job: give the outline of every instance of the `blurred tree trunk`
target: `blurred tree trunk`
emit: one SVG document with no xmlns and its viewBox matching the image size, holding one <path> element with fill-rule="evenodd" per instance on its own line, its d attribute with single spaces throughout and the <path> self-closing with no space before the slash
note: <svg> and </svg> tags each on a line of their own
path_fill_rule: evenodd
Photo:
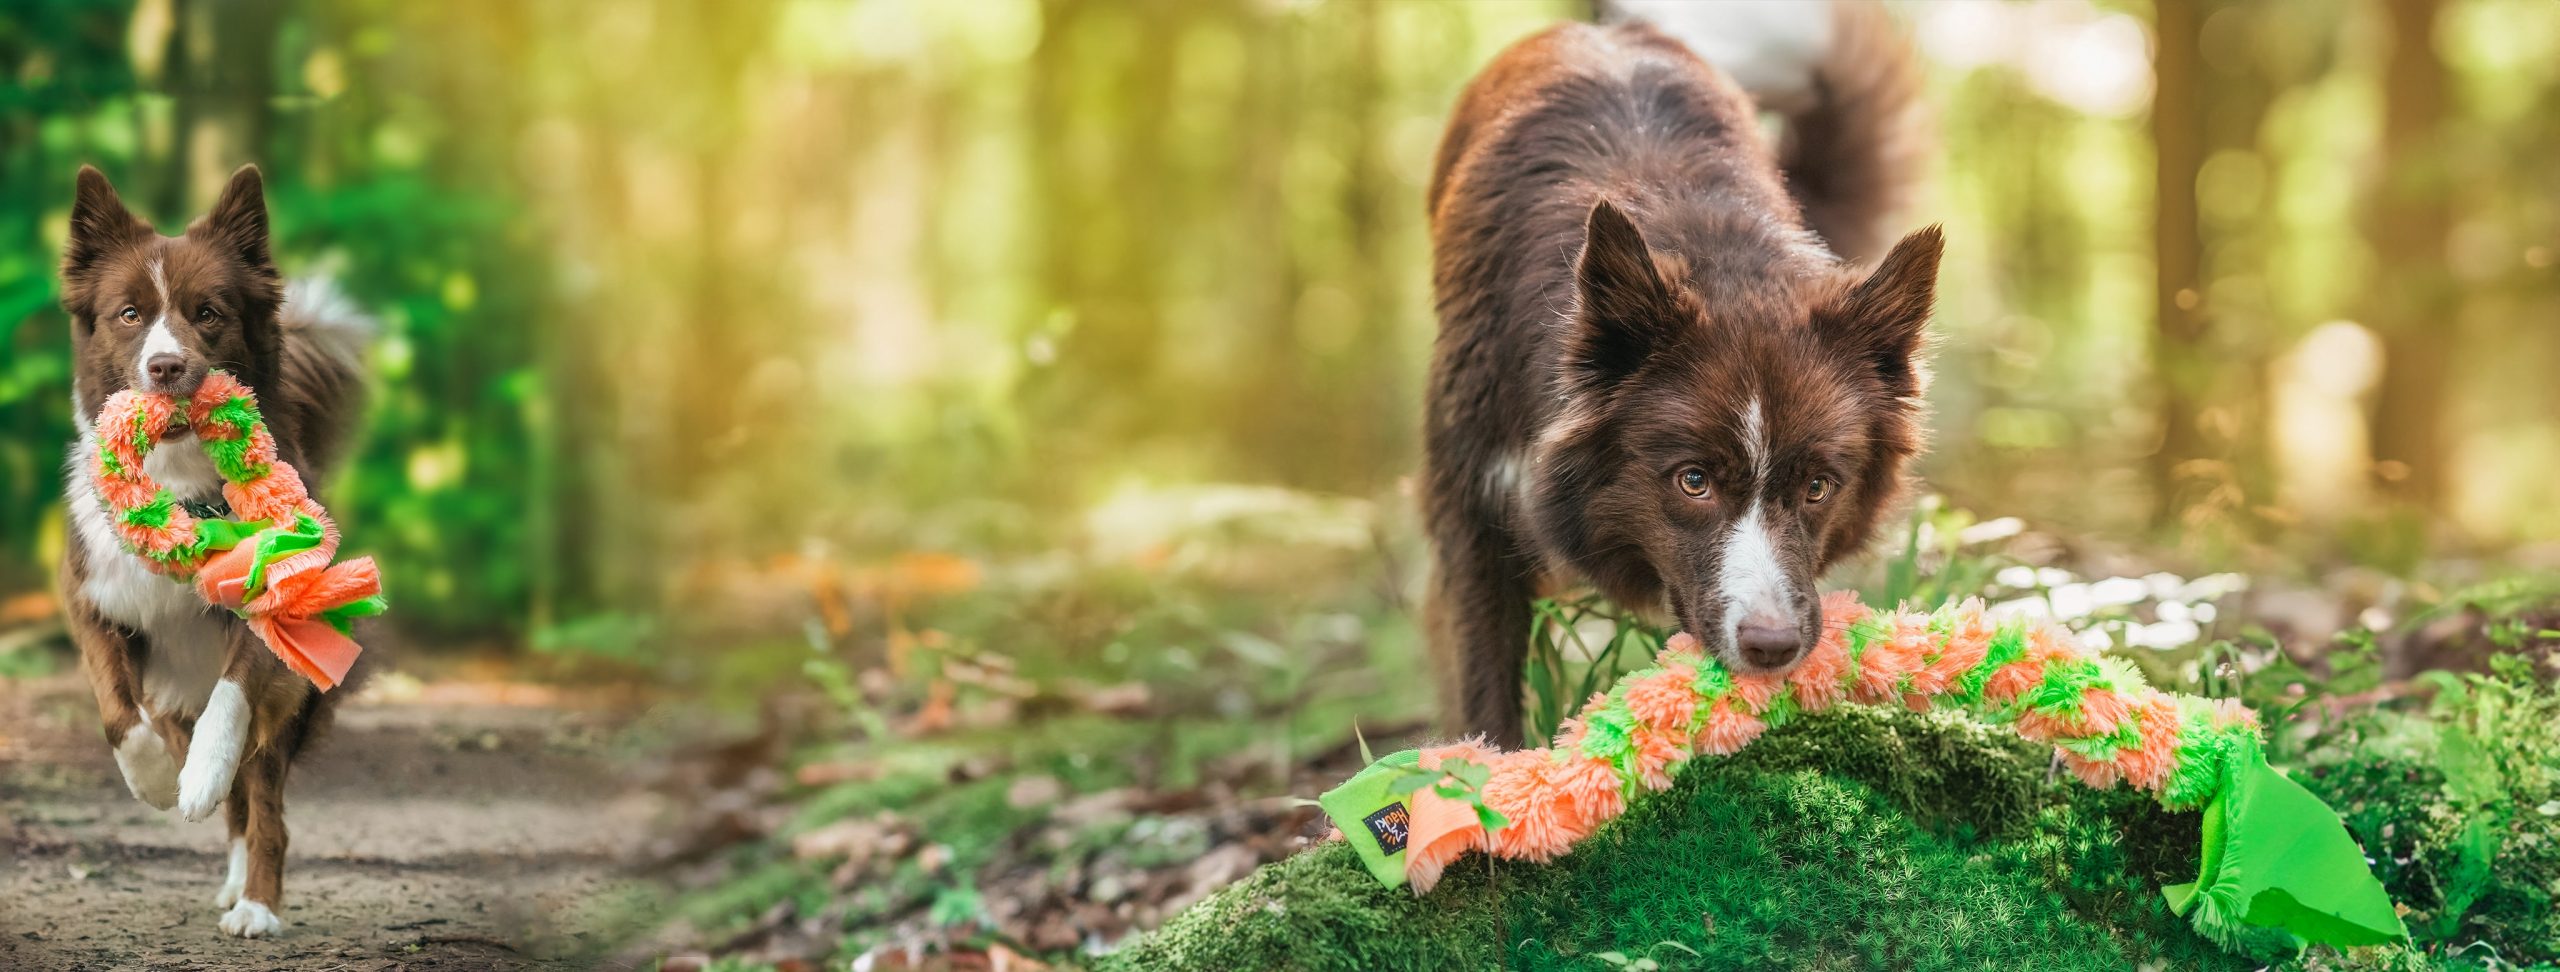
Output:
<svg viewBox="0 0 2560 972">
<path fill-rule="evenodd" d="M 1411 386 L 1396 377 L 1416 372 L 1399 353 L 1403 345 L 1395 339 L 1397 296 L 1386 239 L 1395 184 L 1384 151 L 1380 106 L 1388 97 L 1383 67 L 1381 11 L 1375 3 L 1360 6 L 1350 56 L 1349 115 L 1355 128 L 1344 149 L 1350 172 L 1343 192 L 1350 233 L 1346 284 L 1360 324 L 1344 353 L 1348 356 L 1328 397 L 1349 406 L 1337 426 L 1348 449 L 1328 475 L 1320 473 L 1316 484 L 1337 489 L 1366 489 L 1388 478 L 1394 431 L 1378 417 L 1397 414 L 1392 396 Z"/>
<path fill-rule="evenodd" d="M 2210 324 L 2204 304 L 2203 255 L 2196 182 L 2205 158 L 2205 116 L 2200 82 L 2202 0 L 2159 0 L 2156 6 L 2155 86 L 2150 120 L 2155 149 L 2155 309 L 2157 326 L 2151 359 L 2162 440 L 2150 463 L 2155 525 L 2175 524 L 2185 504 L 2181 486 L 2188 464 L 2207 456 L 2200 418 L 2211 369 L 2204 354 Z"/>
<path fill-rule="evenodd" d="M 2372 280 L 2370 317 L 2383 342 L 2384 368 L 2370 429 L 2377 487 L 2382 494 L 2429 513 L 2440 509 L 2444 481 L 2442 427 L 2457 298 L 2444 257 L 2451 220 L 2447 208 L 2446 160 L 2441 156 L 2446 70 L 2435 50 L 2435 27 L 2441 0 L 2385 0 L 2394 39 L 2386 69 L 2380 184 L 2372 201 L 2368 233 L 2380 268 Z"/>
<path fill-rule="evenodd" d="M 231 171 L 250 162 L 276 163 L 267 157 L 272 123 L 271 100 L 277 92 L 275 72 L 276 40 L 283 14 L 282 0 L 198 0 L 180 5 L 170 47 L 172 70 L 167 90 L 174 95 L 176 126 L 173 150 L 166 162 L 170 176 L 154 199 L 152 215 L 163 232 L 178 232 L 195 211 L 209 205 Z"/>
<path fill-rule="evenodd" d="M 1304 101 L 1292 84 L 1307 73 L 1298 38 L 1272 15 L 1239 9 L 1236 28 L 1250 50 L 1232 110 L 1239 130 L 1230 142 L 1239 148 L 1230 165 L 1246 191 L 1238 218 L 1246 241 L 1267 241 L 1270 271 L 1239 281 L 1252 330 L 1238 359 L 1262 362 L 1262 367 L 1242 367 L 1226 408 L 1240 467 L 1279 481 L 1296 481 L 1301 450 L 1291 431 L 1305 429 L 1308 412 L 1275 404 L 1308 401 L 1309 366 L 1300 350 L 1296 329 L 1298 300 L 1315 274 L 1297 249 L 1290 245 L 1290 196 L 1283 184 L 1289 144 L 1303 121 Z"/>
<path fill-rule="evenodd" d="M 1050 310 L 1067 318 L 1055 365 L 1042 371 L 1032 412 L 1052 416 L 1058 430 L 1079 443 L 1128 442 L 1155 434 L 1179 431 L 1184 416 L 1150 410 L 1161 401 L 1167 265 L 1177 257 L 1173 236 L 1164 232 L 1176 181 L 1169 157 L 1175 57 L 1195 9 L 1182 3 L 1153 2 L 1124 7 L 1081 0 L 1048 0 L 1042 4 L 1042 30 L 1029 73 L 1040 276 L 1039 294 Z M 1115 30 L 1134 33 L 1124 49 L 1114 49 Z M 1070 444 L 1051 435 L 1050 448 Z"/>
</svg>

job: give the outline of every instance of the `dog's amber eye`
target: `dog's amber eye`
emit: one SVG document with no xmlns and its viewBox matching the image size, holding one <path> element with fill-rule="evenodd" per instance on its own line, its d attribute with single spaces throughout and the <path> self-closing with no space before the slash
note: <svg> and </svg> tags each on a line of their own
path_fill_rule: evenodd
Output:
<svg viewBox="0 0 2560 972">
<path fill-rule="evenodd" d="M 1702 498 L 1708 493 L 1709 485 L 1706 473 L 1699 467 L 1690 466 L 1681 468 L 1675 475 L 1675 482 L 1684 494 L 1694 498 Z"/>
<path fill-rule="evenodd" d="M 213 323 L 216 317 L 215 311 L 211 305 L 201 306 L 195 320 L 201 324 L 208 324 Z"/>
<path fill-rule="evenodd" d="M 1804 500 L 1809 504 L 1816 504 L 1822 502 L 1831 494 L 1835 487 L 1833 481 L 1827 477 L 1815 477 L 1808 486 Z"/>
<path fill-rule="evenodd" d="M 142 322 L 142 318 L 135 306 L 126 306 L 119 315 L 123 321 L 128 324 L 138 325 Z"/>
</svg>

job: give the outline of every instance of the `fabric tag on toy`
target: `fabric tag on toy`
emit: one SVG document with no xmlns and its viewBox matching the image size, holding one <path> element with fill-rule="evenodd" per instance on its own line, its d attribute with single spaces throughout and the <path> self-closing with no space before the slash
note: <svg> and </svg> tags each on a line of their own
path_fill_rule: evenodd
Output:
<svg viewBox="0 0 2560 972">
<path fill-rule="evenodd" d="M 1420 750 L 1406 750 L 1387 755 L 1320 797 L 1318 803 L 1358 854 L 1371 874 L 1387 886 L 1399 886 L 1405 883 L 1405 852 L 1411 834 L 1412 814 L 1407 795 L 1390 792 L 1396 781 L 1420 769 Z"/>
</svg>

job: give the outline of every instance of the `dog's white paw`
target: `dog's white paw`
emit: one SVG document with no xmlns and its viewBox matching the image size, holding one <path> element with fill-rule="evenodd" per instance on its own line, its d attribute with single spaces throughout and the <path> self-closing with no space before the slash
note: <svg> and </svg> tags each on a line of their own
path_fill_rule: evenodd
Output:
<svg viewBox="0 0 2560 972">
<path fill-rule="evenodd" d="M 199 821 L 208 817 L 230 792 L 246 740 L 249 714 L 247 700 L 238 683 L 227 679 L 217 683 L 196 726 L 186 763 L 179 773 L 177 809 L 187 821 Z"/>
<path fill-rule="evenodd" d="M 146 720 L 130 729 L 114 751 L 114 756 L 125 781 L 135 797 L 156 810 L 166 810 L 177 804 L 179 771 L 176 761 L 157 732 Z"/>
<path fill-rule="evenodd" d="M 231 906 L 219 919 L 219 927 L 225 934 L 242 938 L 272 937 L 281 932 L 284 925 L 269 907 L 256 901 L 243 899 Z"/>
<path fill-rule="evenodd" d="M 187 821 L 200 821 L 206 819 L 221 805 L 231 787 L 236 765 L 228 763 L 213 764 L 208 760 L 191 759 L 178 776 L 176 808 Z"/>
<path fill-rule="evenodd" d="M 216 907 L 227 909 L 240 901 L 245 889 L 247 874 L 247 853 L 244 839 L 236 837 L 231 841 L 226 877 L 215 898 Z"/>
</svg>

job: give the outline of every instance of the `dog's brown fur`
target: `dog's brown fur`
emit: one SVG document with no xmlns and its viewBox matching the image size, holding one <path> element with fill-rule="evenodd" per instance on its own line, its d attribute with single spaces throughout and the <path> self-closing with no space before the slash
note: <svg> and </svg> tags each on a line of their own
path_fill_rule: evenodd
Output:
<svg viewBox="0 0 2560 972">
<path fill-rule="evenodd" d="M 108 396 L 130 387 L 189 394 L 213 368 L 226 370 L 254 388 L 280 454 L 316 489 L 342 454 L 353 421 L 361 412 L 361 383 L 353 337 L 334 323 L 286 312 L 282 279 L 272 259 L 261 176 L 253 166 L 237 172 L 212 210 L 177 237 L 163 237 L 127 210 L 103 174 L 85 166 L 79 174 L 62 271 L 62 305 L 70 316 L 75 370 L 73 399 L 83 430 L 92 426 Z M 119 748 L 145 723 L 178 765 L 185 765 L 206 699 L 154 697 L 147 673 L 182 652 L 219 651 L 219 681 L 239 685 L 248 715 L 245 742 L 224 801 L 230 834 L 246 851 L 244 900 L 278 909 L 287 836 L 282 795 L 291 762 L 325 727 L 347 687 L 325 695 L 283 666 L 239 620 L 200 603 L 194 613 L 137 612 L 132 603 L 166 604 L 180 583 L 158 578 L 134 581 L 128 565 L 108 560 L 134 556 L 83 532 L 81 518 L 95 511 L 81 443 L 74 444 L 68 482 L 72 524 L 59 578 L 67 619 L 95 691 L 108 744 Z M 181 500 L 217 502 L 219 492 L 199 487 Z M 148 362 L 140 360 L 155 329 L 166 334 Z M 195 450 L 192 439 L 172 437 L 164 449 Z M 218 645 L 176 643 L 211 632 Z"/>
<path fill-rule="evenodd" d="M 1440 329 L 1428 393 L 1423 501 L 1436 555 L 1430 625 L 1454 722 L 1506 744 L 1520 742 L 1520 681 L 1536 592 L 1579 579 L 1621 604 L 1670 617 L 1740 672 L 1790 668 L 1820 630 L 1813 581 L 1827 565 L 1863 546 L 1901 488 L 1905 462 L 1921 448 L 1922 341 L 1942 240 L 1934 227 L 1906 236 L 1871 274 L 1851 268 L 1809 230 L 1743 92 L 1676 41 L 1644 24 L 1555 27 L 1508 48 L 1468 86 L 1449 125 L 1428 191 Z M 1787 583 L 1748 619 L 1720 595 L 1730 541 L 1748 526 Z M 1814 198 L 1844 238 L 1881 215 L 1859 207 L 1899 197 L 1870 171 L 1842 174 L 1853 198 Z M 1800 124 L 1838 164 L 1857 149 L 1851 120 L 1837 115 Z M 1868 80 L 1909 78 L 1888 69 Z"/>
</svg>

